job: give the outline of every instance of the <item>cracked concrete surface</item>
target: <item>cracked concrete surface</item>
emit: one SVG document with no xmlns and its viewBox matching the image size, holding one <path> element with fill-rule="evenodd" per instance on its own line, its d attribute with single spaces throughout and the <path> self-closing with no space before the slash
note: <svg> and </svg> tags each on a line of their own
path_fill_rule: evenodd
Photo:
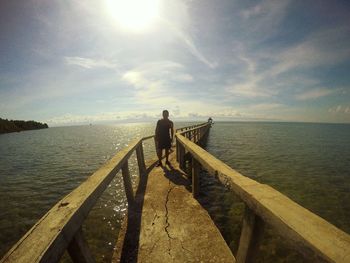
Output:
<svg viewBox="0 0 350 263">
<path fill-rule="evenodd" d="M 139 237 L 135 256 L 131 261 L 129 256 L 128 261 L 120 260 L 123 262 L 153 262 L 151 263 L 164 262 L 236 262 L 229 248 L 208 214 L 192 196 L 189 191 L 190 187 L 189 183 L 185 175 L 179 168 L 175 159 L 175 154 L 172 154 L 170 160 L 172 166 L 156 167 L 149 173 L 143 201 L 142 212 L 140 215 Z"/>
<path fill-rule="evenodd" d="M 171 239 L 173 239 L 169 232 L 168 228 L 170 227 L 169 218 L 169 210 L 168 208 L 169 196 L 171 192 L 174 188 L 174 186 L 170 187 L 169 188 L 166 196 L 165 205 L 165 232 L 167 233 L 169 246 L 168 249 L 168 253 L 171 258 Z M 169 187 L 170 185 L 170 179 L 169 181 Z"/>
</svg>

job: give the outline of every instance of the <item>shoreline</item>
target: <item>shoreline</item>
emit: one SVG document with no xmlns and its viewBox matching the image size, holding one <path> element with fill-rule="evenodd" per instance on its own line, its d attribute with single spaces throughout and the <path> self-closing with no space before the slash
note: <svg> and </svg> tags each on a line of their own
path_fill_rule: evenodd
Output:
<svg viewBox="0 0 350 263">
<path fill-rule="evenodd" d="M 12 120 L 4 119 L 0 118 L 0 134 L 4 134 L 8 133 L 25 131 L 30 130 L 45 129 L 50 127 L 45 123 L 42 123 L 31 120 L 30 121 L 18 120 Z"/>
</svg>

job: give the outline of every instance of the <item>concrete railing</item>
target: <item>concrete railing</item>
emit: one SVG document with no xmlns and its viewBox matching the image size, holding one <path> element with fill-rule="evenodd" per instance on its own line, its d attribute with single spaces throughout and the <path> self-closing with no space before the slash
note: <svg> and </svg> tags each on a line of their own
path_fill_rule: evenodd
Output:
<svg viewBox="0 0 350 263">
<path fill-rule="evenodd" d="M 192 190 L 195 197 L 198 193 L 199 187 L 199 171 L 201 167 L 216 177 L 225 186 L 234 192 L 246 205 L 238 251 L 236 257 L 237 262 L 250 262 L 254 261 L 257 254 L 257 250 L 263 234 L 264 225 L 268 224 L 274 228 L 278 234 L 290 241 L 289 243 L 302 254 L 307 257 L 312 258 L 318 262 L 350 262 L 350 236 L 320 217 L 301 206 L 268 185 L 261 184 L 249 178 L 244 176 L 210 154 L 191 140 L 199 132 L 195 129 L 201 129 L 203 134 L 208 129 L 208 125 L 199 126 L 192 129 L 182 130 L 176 133 L 176 141 L 178 148 L 179 156 L 178 161 L 184 169 L 184 154 L 191 155 L 190 163 L 192 174 Z"/>
<path fill-rule="evenodd" d="M 180 168 L 184 170 L 186 165 L 186 157 L 189 158 L 188 151 L 184 145 L 179 142 L 178 137 L 180 135 L 195 144 L 200 144 L 207 135 L 209 130 L 211 126 L 211 123 L 207 122 L 203 123 L 178 129 L 176 131 L 176 155 Z M 191 181 L 192 179 L 192 193 L 194 197 L 197 197 L 199 189 L 199 169 L 198 162 L 194 159 L 191 163 L 192 175 Z"/>
</svg>

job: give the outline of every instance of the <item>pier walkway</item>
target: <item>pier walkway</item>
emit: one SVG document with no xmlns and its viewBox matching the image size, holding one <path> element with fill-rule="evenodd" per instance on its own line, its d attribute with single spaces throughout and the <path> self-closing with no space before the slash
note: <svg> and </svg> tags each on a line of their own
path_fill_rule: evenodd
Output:
<svg viewBox="0 0 350 263">
<path fill-rule="evenodd" d="M 66 249 L 74 263 L 91 263 L 95 260 L 84 237 L 82 225 L 99 198 L 116 175 L 121 169 L 128 206 L 128 211 L 121 228 L 112 261 L 118 262 L 254 262 L 259 256 L 259 246 L 264 236 L 264 229 L 267 224 L 286 240 L 288 244 L 311 262 L 350 262 L 350 236 L 320 217 L 301 206 L 268 185 L 261 184 L 239 173 L 204 150 L 201 146 L 209 134 L 210 122 L 178 129 L 176 133 L 176 146 L 171 156 L 171 164 L 163 167 L 155 167 L 156 160 L 144 161 L 143 142 L 154 138 L 153 135 L 135 140 L 117 154 L 79 186 L 52 207 L 8 252 L 0 261 L 0 263 L 59 262 Z M 238 249 L 234 256 L 206 211 L 196 200 L 199 193 L 200 170 L 207 171 L 206 176 L 213 176 L 225 187 L 239 197 L 245 206 Z M 129 159 L 135 151 L 139 172 L 139 181 L 137 189 L 133 189 L 129 172 Z"/>
<path fill-rule="evenodd" d="M 129 211 L 130 214 L 123 227 L 119 237 L 113 262 L 152 262 L 156 263 L 171 262 L 236 262 L 230 250 L 208 214 L 193 197 L 190 191 L 191 187 L 186 174 L 180 169 L 174 154 L 170 154 L 170 164 L 162 167 L 154 167 L 156 161 L 154 162 L 151 170 L 147 177 L 140 181 L 139 187 L 141 187 L 140 192 L 136 194 L 135 203 Z M 142 189 L 146 189 L 144 193 Z"/>
</svg>

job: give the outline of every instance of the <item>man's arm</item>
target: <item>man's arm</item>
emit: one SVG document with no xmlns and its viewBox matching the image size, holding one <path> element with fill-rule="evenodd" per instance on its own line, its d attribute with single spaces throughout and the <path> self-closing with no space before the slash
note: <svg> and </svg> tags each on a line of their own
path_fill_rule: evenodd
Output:
<svg viewBox="0 0 350 263">
<path fill-rule="evenodd" d="M 171 123 L 171 143 L 173 141 L 174 133 L 174 126 L 172 121 Z"/>
<path fill-rule="evenodd" d="M 159 120 L 158 120 L 155 131 L 155 140 L 158 141 L 159 135 Z"/>
</svg>

